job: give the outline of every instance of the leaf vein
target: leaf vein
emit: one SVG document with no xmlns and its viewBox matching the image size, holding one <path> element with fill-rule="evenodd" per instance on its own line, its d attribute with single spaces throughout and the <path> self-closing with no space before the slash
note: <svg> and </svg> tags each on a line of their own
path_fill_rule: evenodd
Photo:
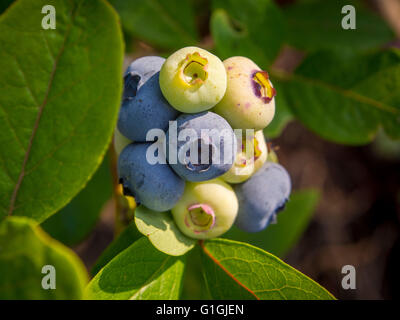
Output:
<svg viewBox="0 0 400 320">
<path fill-rule="evenodd" d="M 25 175 L 25 170 L 29 157 L 32 147 L 34 138 L 35 138 L 39 125 L 40 120 L 44 109 L 47 104 L 47 100 L 52 86 L 59 61 L 64 52 L 67 40 L 71 30 L 76 15 L 78 11 L 78 8 L 76 8 L 75 12 L 71 12 L 72 22 L 69 24 L 64 37 L 63 43 L 61 47 L 58 55 L 56 59 L 53 64 L 52 72 L 51 72 L 47 88 L 43 102 L 40 106 L 38 112 L 29 142 L 26 150 L 21 169 L 18 179 L 13 191 L 10 201 L 9 209 L 8 213 L 9 217 L 13 213 L 16 200 L 18 193 Z"/>
</svg>

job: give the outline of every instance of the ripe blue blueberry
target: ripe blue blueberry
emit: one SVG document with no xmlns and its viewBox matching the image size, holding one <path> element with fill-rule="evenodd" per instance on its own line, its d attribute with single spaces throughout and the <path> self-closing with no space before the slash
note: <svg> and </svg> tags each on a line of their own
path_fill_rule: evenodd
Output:
<svg viewBox="0 0 400 320">
<path fill-rule="evenodd" d="M 270 162 L 266 162 L 251 178 L 242 184 L 233 186 L 239 201 L 239 211 L 235 223 L 237 227 L 247 232 L 257 232 L 266 228 L 271 222 L 275 221 L 277 213 L 283 209 L 289 197 L 291 190 L 291 182 L 290 177 L 286 170 L 279 164 Z"/>
<path fill-rule="evenodd" d="M 125 196 L 126 195 L 135 197 L 136 202 L 141 204 L 150 209 L 157 211 L 167 211 L 174 207 L 183 194 L 185 186 L 185 182 L 175 174 L 168 164 L 162 164 L 158 163 L 154 164 L 149 164 L 147 152 L 150 143 L 133 143 L 124 148 L 119 157 L 118 162 L 118 169 L 119 181 L 123 187 Z"/>
<path fill-rule="evenodd" d="M 164 131 L 167 130 L 169 121 L 176 119 L 179 113 L 176 109 L 172 108 L 162 95 L 159 85 L 159 72 L 157 72 L 142 85 L 135 96 L 129 99 L 125 99 L 122 104 L 119 115 L 118 124 L 118 128 L 122 134 L 131 140 L 139 142 L 146 142 L 146 136 L 149 130 L 157 128 Z"/>
<path fill-rule="evenodd" d="M 156 73 L 160 71 L 161 68 L 165 61 L 165 59 L 161 57 L 155 56 L 148 56 L 139 58 L 132 62 L 125 72 L 124 75 L 124 92 L 123 96 L 124 100 L 127 99 L 133 98 L 142 85 Z"/>
<path fill-rule="evenodd" d="M 183 114 L 178 117 L 176 123 L 176 131 L 170 126 L 166 137 L 168 162 L 176 173 L 187 181 L 206 181 L 220 176 L 229 170 L 235 161 L 237 145 L 236 137 L 232 129 L 226 120 L 220 116 L 212 112 L 205 111 L 197 114 Z"/>
</svg>

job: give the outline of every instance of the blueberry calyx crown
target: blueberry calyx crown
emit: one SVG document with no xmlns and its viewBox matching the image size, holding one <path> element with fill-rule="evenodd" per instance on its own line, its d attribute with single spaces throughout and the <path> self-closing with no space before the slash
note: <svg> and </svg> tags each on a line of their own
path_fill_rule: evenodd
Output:
<svg viewBox="0 0 400 320">
<path fill-rule="evenodd" d="M 132 98 L 136 96 L 138 86 L 141 79 L 141 77 L 133 72 L 131 72 L 124 76 L 124 85 L 123 100 L 129 100 L 134 99 Z"/>
<path fill-rule="evenodd" d="M 191 205 L 186 209 L 188 210 L 185 217 L 185 223 L 187 227 L 191 229 L 194 233 L 198 233 L 205 232 L 213 228 L 215 224 L 215 215 L 214 211 L 210 205 L 204 204 L 199 203 Z"/>
<path fill-rule="evenodd" d="M 262 152 L 261 148 L 260 148 L 258 140 L 254 137 L 254 161 L 255 161 L 261 156 Z"/>
<path fill-rule="evenodd" d="M 267 72 L 265 71 L 255 71 L 252 76 L 252 82 L 254 90 L 255 95 L 261 99 L 264 103 L 268 103 L 276 96 L 276 92 L 275 88 L 273 88 L 271 83 L 269 80 L 269 76 Z"/>
<path fill-rule="evenodd" d="M 136 198 L 136 196 L 132 190 L 129 187 L 126 181 L 122 178 L 120 178 L 119 181 L 119 183 L 122 187 L 122 192 L 124 196 Z M 138 199 L 134 199 L 137 201 L 138 203 Z"/>
<path fill-rule="evenodd" d="M 253 147 L 252 151 L 250 155 L 247 154 L 247 144 L 249 143 L 248 139 L 242 137 L 242 141 L 241 152 L 236 161 L 235 162 L 235 166 L 238 167 L 245 168 L 248 163 L 248 161 L 255 162 L 261 155 L 262 151 L 259 146 L 259 143 L 256 137 L 252 137 L 254 138 L 251 138 L 252 142 L 252 147 Z"/>
<path fill-rule="evenodd" d="M 276 214 L 277 214 L 285 209 L 287 201 L 288 201 L 288 198 L 286 198 L 282 203 L 278 205 L 274 212 Z"/>
<path fill-rule="evenodd" d="M 188 159 L 186 164 L 186 168 L 191 171 L 203 172 L 207 171 L 211 168 L 212 164 L 212 159 L 214 150 L 213 149 L 213 145 L 206 142 L 202 139 L 199 139 L 194 143 L 197 144 L 197 159 L 192 159 L 195 161 L 191 162 L 192 158 L 189 149 L 186 154 Z"/>
<path fill-rule="evenodd" d="M 277 206 L 273 212 L 267 224 L 267 225 L 272 224 L 276 224 L 277 222 L 277 215 L 282 211 L 285 209 L 288 199 L 285 199 L 282 203 Z"/>
<path fill-rule="evenodd" d="M 196 52 L 187 55 L 185 59 L 181 62 L 180 66 L 181 72 L 181 77 L 186 84 L 190 86 L 202 85 L 206 81 L 208 77 L 207 67 L 208 65 L 208 60 L 200 55 L 198 52 Z"/>
</svg>

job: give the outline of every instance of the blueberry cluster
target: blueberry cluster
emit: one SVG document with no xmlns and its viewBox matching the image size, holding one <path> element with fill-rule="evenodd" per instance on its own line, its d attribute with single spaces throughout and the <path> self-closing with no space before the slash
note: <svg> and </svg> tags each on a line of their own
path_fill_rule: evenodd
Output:
<svg viewBox="0 0 400 320">
<path fill-rule="evenodd" d="M 125 195 L 135 197 L 136 202 L 155 211 L 171 211 L 175 221 L 182 232 L 191 238 L 204 239 L 219 236 L 231 228 L 234 223 L 240 228 L 249 232 L 261 231 L 276 219 L 276 215 L 284 206 L 290 194 L 291 184 L 289 175 L 281 165 L 267 161 L 268 150 L 262 130 L 272 121 L 275 111 L 275 90 L 271 83 L 267 72 L 263 71 L 250 59 L 243 57 L 232 57 L 222 62 L 218 57 L 203 49 L 195 47 L 187 47 L 177 51 L 166 59 L 154 56 L 139 58 L 130 65 L 124 75 L 124 93 L 114 140 L 115 149 L 118 156 L 118 173 Z"/>
</svg>

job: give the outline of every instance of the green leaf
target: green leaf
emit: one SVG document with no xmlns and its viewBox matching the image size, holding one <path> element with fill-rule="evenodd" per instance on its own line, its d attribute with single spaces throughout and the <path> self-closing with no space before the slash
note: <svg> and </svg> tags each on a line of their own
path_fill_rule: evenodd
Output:
<svg viewBox="0 0 400 320">
<path fill-rule="evenodd" d="M 195 18 L 191 1 L 171 0 L 150 0 L 146 1 L 138 0 L 133 0 L 129 1 L 123 0 L 111 0 L 110 2 L 120 14 L 123 28 L 128 33 L 155 46 L 167 49 L 172 49 L 176 50 L 182 47 L 190 45 L 195 45 L 198 41 L 198 36 L 195 23 Z"/>
<path fill-rule="evenodd" d="M 185 257 L 174 257 L 163 253 L 154 248 L 147 238 L 143 237 L 132 245 L 120 253 L 103 268 L 92 280 L 87 287 L 85 296 L 90 299 L 99 299 L 106 300 L 113 299 L 117 300 L 168 299 L 178 299 L 180 293 L 185 263 Z"/>
<path fill-rule="evenodd" d="M 289 105 L 294 115 L 310 129 L 324 138 L 339 143 L 356 145 L 369 143 L 373 138 L 381 125 L 392 139 L 400 139 L 400 51 L 396 49 L 367 54 L 356 54 L 351 56 L 330 52 L 318 52 L 307 57 L 293 75 L 277 72 L 273 74 L 286 80 L 283 89 Z"/>
<path fill-rule="evenodd" d="M 11 4 L 14 0 L 1 0 L 0 3 L 0 14 L 4 12 Z"/>
<path fill-rule="evenodd" d="M 265 137 L 269 139 L 279 137 L 289 122 L 293 120 L 293 116 L 287 101 L 285 97 L 285 92 L 281 89 L 282 87 L 278 81 L 275 80 L 273 84 L 276 90 L 277 94 L 275 98 L 275 114 L 273 120 L 264 130 Z"/>
<path fill-rule="evenodd" d="M 205 280 L 203 276 L 203 268 L 202 263 L 201 250 L 202 250 L 200 246 L 195 246 L 186 256 L 186 260 L 185 273 L 183 283 L 182 293 L 180 297 L 181 300 L 210 300 L 211 298 L 208 292 Z"/>
<path fill-rule="evenodd" d="M 0 299 L 80 299 L 88 279 L 85 267 L 73 251 L 63 245 L 52 239 L 46 234 L 36 224 L 33 220 L 22 217 L 12 217 L 4 219 L 0 225 Z M 56 279 L 56 289 L 50 289 L 46 290 L 42 288 L 42 278 L 49 274 L 48 272 L 42 273 L 42 268 L 47 265 L 54 266 Z"/>
<path fill-rule="evenodd" d="M 224 235 L 224 238 L 247 242 L 248 243 L 261 248 L 275 255 L 282 257 L 294 246 L 308 225 L 319 199 L 319 193 L 314 190 L 306 190 L 292 193 L 285 209 L 277 215 L 277 224 L 270 224 L 264 231 L 256 233 L 250 233 L 244 232 L 235 227 L 232 228 L 229 232 Z"/>
<path fill-rule="evenodd" d="M 178 256 L 182 255 L 193 248 L 196 242 L 197 241 L 184 235 L 177 227 L 170 212 L 155 212 L 143 206 L 139 206 L 135 211 L 135 222 L 138 229 L 142 234 L 149 238 L 150 242 L 159 250 L 169 255 Z"/>
<path fill-rule="evenodd" d="M 121 72 L 122 66 L 123 44 L 117 15 L 105 1 L 77 1 L 58 0 L 52 2 L 56 9 L 56 30 L 43 30 L 41 24 L 43 17 L 41 10 L 48 0 L 19 0 L 0 17 L 0 126 L 1 130 L 0 137 L 0 219 L 7 215 L 27 216 L 41 222 L 64 206 L 81 190 L 100 164 L 110 140 L 117 116 L 122 86 Z"/>
<path fill-rule="evenodd" d="M 96 262 L 91 271 L 91 275 L 96 275 L 100 270 L 116 256 L 121 252 L 130 246 L 136 241 L 142 237 L 142 235 L 137 229 L 135 224 L 132 223 L 124 229 L 117 238 L 113 240 L 109 246 L 103 252 Z"/>
<path fill-rule="evenodd" d="M 70 246 L 78 244 L 85 239 L 95 226 L 99 218 L 103 206 L 112 197 L 112 183 L 109 162 L 109 158 L 105 157 L 101 165 L 87 185 L 69 204 L 60 211 L 42 223 L 42 228 L 54 238 L 63 243 Z"/>
<path fill-rule="evenodd" d="M 298 300 L 321 299 L 325 300 L 334 298 L 328 291 L 306 276 L 288 265 L 276 257 L 260 249 L 244 243 L 221 239 L 208 240 L 202 244 L 203 253 L 204 274 L 208 287 L 212 299 L 273 299 Z"/>
<path fill-rule="evenodd" d="M 349 50 L 375 48 L 389 41 L 394 38 L 393 33 L 387 25 L 384 20 L 365 6 L 362 1 L 346 0 L 337 0 L 333 1 L 319 0 L 308 1 L 296 1 L 293 5 L 287 6 L 283 12 L 285 18 L 288 24 L 288 40 L 290 44 L 300 49 L 310 50 L 319 49 L 328 49 Z M 356 10 L 356 29 L 346 30 L 341 27 L 342 19 L 347 15 L 341 13 L 344 5 L 353 5 Z"/>
<path fill-rule="evenodd" d="M 263 68 L 268 68 L 277 56 L 286 36 L 286 27 L 281 13 L 279 9 L 271 0 L 255 0 L 247 1 L 245 6 L 241 0 L 213 0 L 213 11 L 210 24 L 211 31 L 215 44 L 217 53 L 222 60 L 232 56 L 245 56 L 250 58 Z"/>
</svg>

